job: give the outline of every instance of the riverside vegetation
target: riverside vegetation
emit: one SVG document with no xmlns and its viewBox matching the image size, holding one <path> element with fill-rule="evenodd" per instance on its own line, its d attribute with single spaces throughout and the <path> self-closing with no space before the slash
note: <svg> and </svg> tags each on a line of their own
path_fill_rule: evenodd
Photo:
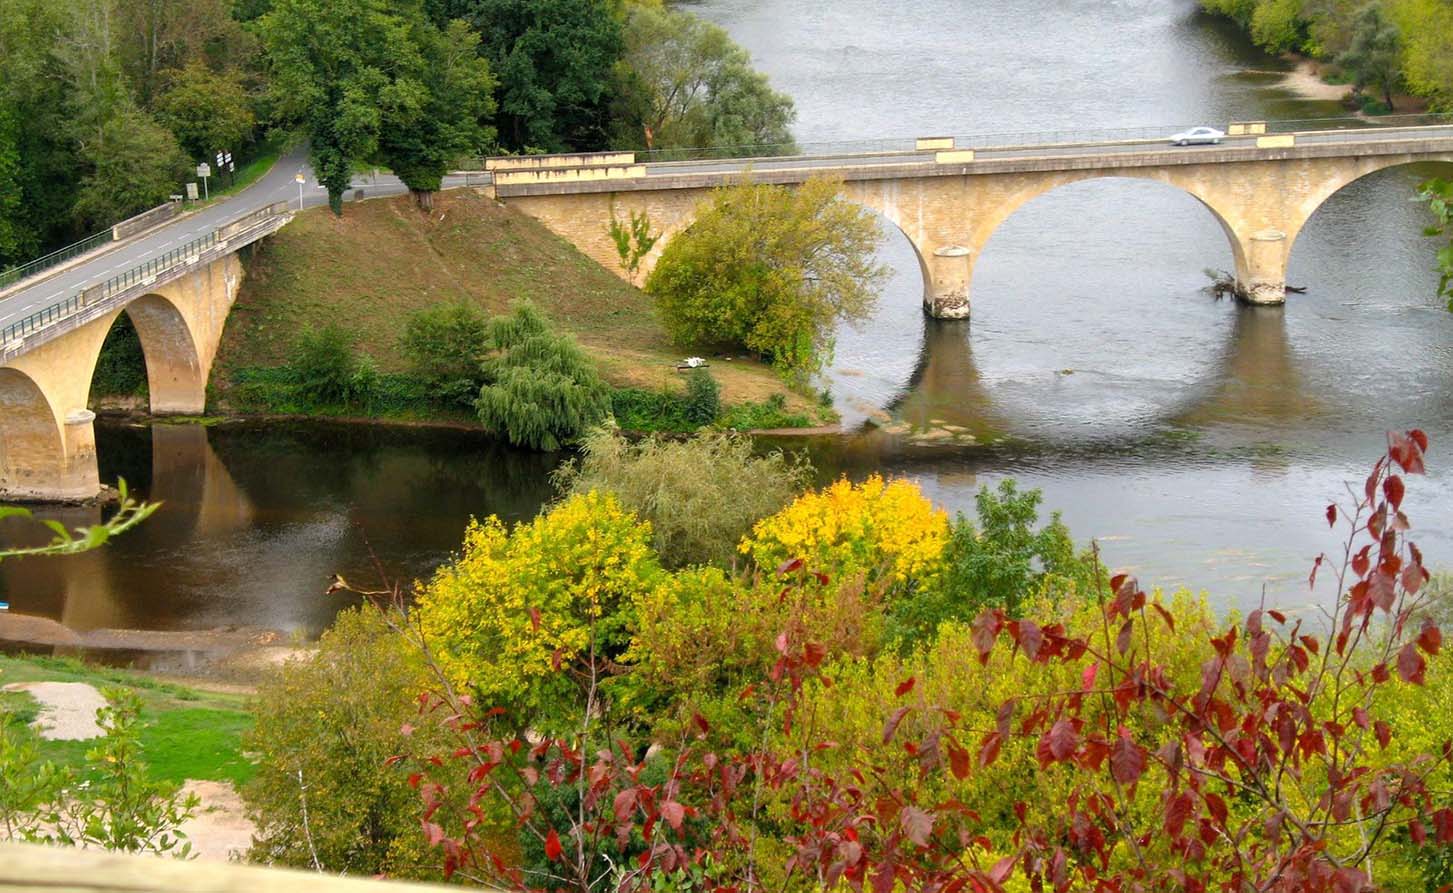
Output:
<svg viewBox="0 0 1453 893">
<path fill-rule="evenodd" d="M 703 465 L 601 438 L 561 481 L 561 500 L 513 528 L 489 518 L 470 527 L 461 554 L 406 598 L 393 586 L 365 592 L 373 603 L 345 613 L 313 659 L 287 668 L 259 701 L 277 735 L 257 735 L 260 785 L 251 794 L 263 858 L 347 871 L 551 890 L 949 889 L 1007 891 L 1086 889 L 1437 890 L 1453 879 L 1451 673 L 1435 618 L 1446 613 L 1446 591 L 1432 586 L 1402 511 L 1406 477 L 1421 473 L 1427 439 L 1416 431 L 1397 435 L 1349 502 L 1328 507 L 1325 520 L 1347 530 L 1346 562 L 1317 559 L 1319 572 L 1342 575 L 1330 617 L 1290 618 L 1269 607 L 1221 618 L 1189 594 L 1144 593 L 1128 576 L 1106 576 L 1093 550 L 1077 550 L 1056 518 L 1040 525 L 1037 494 L 1007 486 L 981 494 L 976 518 L 949 518 L 907 481 L 874 477 L 746 507 L 713 530 L 684 529 L 671 501 L 649 499 L 649 481 L 686 491 Z M 793 490 L 791 464 L 727 453 L 744 471 L 743 494 L 771 476 Z M 308 801 L 313 844 L 300 843 L 300 785 L 319 784 L 330 796 Z M 725 445 L 708 438 L 671 447 L 719 457 Z"/>
</svg>

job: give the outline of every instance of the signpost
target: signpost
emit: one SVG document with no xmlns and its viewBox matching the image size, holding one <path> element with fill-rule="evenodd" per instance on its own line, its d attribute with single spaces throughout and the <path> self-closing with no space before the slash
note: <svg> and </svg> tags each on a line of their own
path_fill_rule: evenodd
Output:
<svg viewBox="0 0 1453 893">
<path fill-rule="evenodd" d="M 185 183 L 186 194 L 188 199 L 194 201 L 198 199 L 198 191 L 196 181 Z"/>
<path fill-rule="evenodd" d="M 303 211 L 303 188 L 305 181 L 305 177 L 301 169 L 295 176 L 295 181 L 298 185 L 299 199 L 299 211 Z"/>
<path fill-rule="evenodd" d="M 203 190 L 204 198 L 209 199 L 208 177 L 211 175 L 211 169 L 208 163 L 204 162 L 198 164 L 196 170 L 197 176 L 201 178 L 203 182 Z M 195 192 L 194 185 L 192 191 Z M 195 195 L 191 196 L 195 199 Z"/>
</svg>

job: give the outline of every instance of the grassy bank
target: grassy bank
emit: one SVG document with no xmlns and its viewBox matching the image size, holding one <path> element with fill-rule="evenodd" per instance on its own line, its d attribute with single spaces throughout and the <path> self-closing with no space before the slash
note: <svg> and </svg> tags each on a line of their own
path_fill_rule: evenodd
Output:
<svg viewBox="0 0 1453 893">
<path fill-rule="evenodd" d="M 100 689 L 115 687 L 133 690 L 142 700 L 141 750 L 151 779 L 179 784 L 188 779 L 229 781 L 239 785 L 251 778 L 255 767 L 241 753 L 241 736 L 252 724 L 251 716 L 243 710 L 242 695 L 200 691 L 160 681 L 135 672 L 91 666 L 72 659 L 0 656 L 0 687 L 19 682 L 82 682 Z M 85 754 L 96 746 L 98 740 L 58 741 L 41 739 L 29 726 L 40 708 L 31 696 L 22 692 L 0 692 L 0 724 L 8 724 L 23 735 L 35 737 L 42 758 L 83 771 L 87 768 Z"/>
<path fill-rule="evenodd" d="M 322 209 L 306 212 L 247 257 L 247 276 L 228 321 L 212 377 L 212 398 L 219 409 L 232 411 L 462 421 L 468 414 L 429 407 L 408 371 L 398 343 L 410 314 L 439 303 L 466 302 L 490 314 L 504 313 L 516 299 L 528 299 L 547 314 L 555 327 L 574 336 L 598 365 L 607 382 L 631 396 L 624 399 L 637 411 L 653 402 L 640 395 L 678 395 L 684 390 L 683 376 L 674 369 L 683 351 L 669 342 L 649 298 L 528 217 L 467 190 L 440 193 L 434 211 L 426 216 L 406 197 L 350 204 L 340 220 Z M 377 394 L 368 406 L 322 407 L 300 403 L 287 384 L 286 362 L 297 332 L 341 322 L 357 336 L 359 349 L 373 360 L 380 374 Z M 813 400 L 791 392 L 770 369 L 754 360 L 715 358 L 710 369 L 721 386 L 725 422 L 766 419 L 778 428 L 819 424 L 831 414 Z M 639 427 L 673 430 L 669 405 L 660 413 L 634 412 Z"/>
</svg>

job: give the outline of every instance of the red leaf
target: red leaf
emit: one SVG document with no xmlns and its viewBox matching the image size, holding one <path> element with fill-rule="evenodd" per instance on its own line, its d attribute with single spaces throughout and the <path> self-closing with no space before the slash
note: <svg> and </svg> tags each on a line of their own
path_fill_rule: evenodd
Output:
<svg viewBox="0 0 1453 893">
<path fill-rule="evenodd" d="M 1167 609 L 1157 601 L 1151 603 L 1151 605 L 1157 612 L 1172 633 L 1175 631 L 1175 625 L 1173 617 Z"/>
<path fill-rule="evenodd" d="M 993 763 L 999 754 L 1002 742 L 1001 735 L 997 732 L 990 732 L 984 737 L 979 754 L 979 763 L 981 767 L 987 766 Z"/>
<path fill-rule="evenodd" d="M 1098 661 L 1094 661 L 1082 671 L 1082 690 L 1087 692 L 1093 689 L 1098 671 Z"/>
<path fill-rule="evenodd" d="M 1433 619 L 1425 616 L 1420 633 L 1417 639 L 1417 644 L 1429 655 L 1436 656 L 1439 652 L 1441 645 L 1441 631 Z"/>
<path fill-rule="evenodd" d="M 1380 720 L 1374 723 L 1374 732 L 1381 748 L 1386 749 L 1389 745 L 1391 738 L 1391 729 L 1388 723 Z"/>
<path fill-rule="evenodd" d="M 777 567 L 776 572 L 778 576 L 784 576 L 799 570 L 803 567 L 804 563 L 803 559 L 799 558 L 795 558 L 784 562 Z"/>
<path fill-rule="evenodd" d="M 1223 799 L 1218 794 L 1207 792 L 1203 796 L 1207 809 L 1215 821 L 1220 825 L 1224 827 L 1228 817 L 1228 809 Z"/>
<path fill-rule="evenodd" d="M 1420 846 L 1424 844 L 1426 840 L 1426 830 L 1423 824 L 1417 819 L 1410 820 L 1408 829 L 1410 838 L 1414 844 Z"/>
<path fill-rule="evenodd" d="M 399 732 L 402 737 L 410 737 L 415 730 L 413 725 L 405 722 L 400 728 Z"/>
<path fill-rule="evenodd" d="M 1335 504 L 1328 504 L 1326 511 L 1326 517 L 1330 527 L 1335 525 L 1337 517 L 1337 509 Z"/>
<path fill-rule="evenodd" d="M 912 690 L 916 681 L 915 677 L 909 677 L 899 683 L 895 690 L 895 695 L 900 697 L 906 694 Z"/>
<path fill-rule="evenodd" d="M 1147 763 L 1147 752 L 1130 737 L 1128 728 L 1120 727 L 1118 738 L 1111 747 L 1110 764 L 1112 776 L 1122 784 L 1134 784 L 1144 773 Z"/>
<path fill-rule="evenodd" d="M 1443 844 L 1453 843 L 1453 809 L 1443 808 L 1434 813 L 1432 817 L 1438 843 Z"/>
<path fill-rule="evenodd" d="M 827 652 L 826 647 L 820 643 L 812 642 L 806 642 L 803 647 L 803 660 L 806 665 L 810 667 L 815 667 L 819 666 L 825 657 Z"/>
<path fill-rule="evenodd" d="M 897 709 L 890 716 L 885 725 L 882 739 L 884 744 L 889 743 L 895 734 L 898 727 L 910 708 L 905 706 Z"/>
<path fill-rule="evenodd" d="M 556 832 L 553 828 L 548 831 L 545 842 L 545 851 L 548 859 L 552 861 L 559 861 L 563 853 L 563 848 Z"/>
<path fill-rule="evenodd" d="M 1133 618 L 1129 618 L 1124 622 L 1117 635 L 1116 646 L 1119 653 L 1124 654 L 1129 650 L 1132 640 L 1134 622 Z"/>
<path fill-rule="evenodd" d="M 618 823 L 625 823 L 635 809 L 637 801 L 637 794 L 635 788 L 629 788 L 619 792 L 613 802 L 613 813 Z"/>
<path fill-rule="evenodd" d="M 1429 440 L 1425 432 L 1420 429 L 1411 429 L 1408 433 L 1409 439 L 1416 443 L 1420 450 L 1424 452 L 1428 449 Z"/>
<path fill-rule="evenodd" d="M 1179 837 L 1186 823 L 1191 816 L 1194 803 L 1192 796 L 1189 792 L 1184 791 L 1171 797 L 1166 807 L 1164 823 L 1165 832 L 1172 838 Z"/>
<path fill-rule="evenodd" d="M 1399 652 L 1397 660 L 1397 669 L 1400 677 L 1406 682 L 1421 685 L 1425 682 L 1426 661 L 1418 651 L 1413 643 L 1407 643 Z"/>
<path fill-rule="evenodd" d="M 533 631 L 539 631 L 541 624 L 541 614 L 538 608 L 532 606 L 529 610 L 529 615 L 532 628 Z"/>
<path fill-rule="evenodd" d="M 1042 631 L 1038 625 L 1030 621 L 1021 620 L 1015 622 L 1013 627 L 1017 640 L 1027 656 L 1032 660 L 1036 659 L 1040 651 L 1043 641 Z"/>
<path fill-rule="evenodd" d="M 971 770 L 971 758 L 966 749 L 950 740 L 947 745 L 951 771 L 960 780 L 966 779 L 969 775 Z"/>
<path fill-rule="evenodd" d="M 976 619 L 973 625 L 972 641 L 979 655 L 980 663 L 987 663 L 989 655 L 1000 630 L 1000 620 L 993 611 L 985 610 Z"/>
<path fill-rule="evenodd" d="M 912 842 L 921 847 L 927 847 L 929 843 L 929 838 L 935 819 L 932 815 L 914 806 L 907 806 L 900 811 L 899 817 L 900 825 L 904 833 Z"/>
<path fill-rule="evenodd" d="M 674 801 L 667 801 L 661 805 L 660 811 L 662 816 L 672 828 L 674 830 L 679 832 L 685 815 L 685 807 L 681 803 Z"/>
<path fill-rule="evenodd" d="M 1008 877 L 1012 870 L 1016 860 L 1015 856 L 1006 856 L 997 862 L 990 870 L 988 874 L 991 880 L 996 884 L 1002 884 L 1004 880 Z"/>
<path fill-rule="evenodd" d="M 1054 723 L 1050 730 L 1046 734 L 1050 752 L 1055 761 L 1065 761 L 1072 755 L 1078 743 L 1078 735 L 1072 722 L 1067 719 L 1060 719 Z"/>
<path fill-rule="evenodd" d="M 1383 492 L 1389 503 L 1395 511 L 1400 507 L 1405 491 L 1405 487 L 1400 477 L 1396 475 L 1390 475 L 1383 481 Z"/>
</svg>

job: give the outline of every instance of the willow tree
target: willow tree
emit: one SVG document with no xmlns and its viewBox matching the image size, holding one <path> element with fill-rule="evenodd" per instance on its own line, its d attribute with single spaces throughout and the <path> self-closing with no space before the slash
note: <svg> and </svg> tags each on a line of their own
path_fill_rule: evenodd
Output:
<svg viewBox="0 0 1453 893">
<path fill-rule="evenodd" d="M 767 359 L 788 375 L 805 377 L 820 370 L 831 357 L 836 324 L 864 320 L 871 311 L 887 270 L 875 260 L 882 233 L 870 211 L 839 196 L 840 182 L 815 178 L 797 187 L 743 183 L 718 190 L 705 203 L 692 226 L 669 243 L 647 281 L 646 290 L 654 296 L 667 329 L 676 341 L 688 346 L 743 348 Z"/>
<path fill-rule="evenodd" d="M 475 407 L 485 429 L 503 436 L 515 445 L 549 452 L 575 440 L 606 417 L 610 409 L 609 388 L 597 373 L 592 363 L 570 336 L 553 333 L 543 315 L 529 303 L 520 303 L 511 314 L 491 319 L 486 331 L 486 355 L 480 367 L 484 381 Z"/>
</svg>

